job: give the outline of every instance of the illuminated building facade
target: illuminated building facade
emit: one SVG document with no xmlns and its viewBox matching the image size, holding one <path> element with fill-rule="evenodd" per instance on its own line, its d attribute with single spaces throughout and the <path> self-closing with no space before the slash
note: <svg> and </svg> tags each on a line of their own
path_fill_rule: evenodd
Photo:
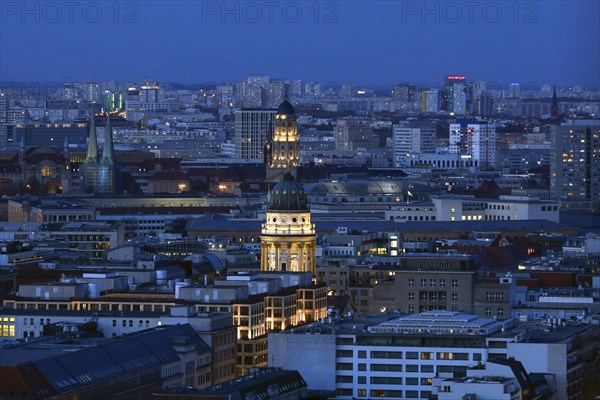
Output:
<svg viewBox="0 0 600 400">
<path fill-rule="evenodd" d="M 600 122 L 596 120 L 569 120 L 566 124 L 553 127 L 552 136 L 554 152 L 551 167 L 551 188 L 553 195 L 562 200 L 563 206 L 574 208 L 594 209 L 598 210 L 600 206 Z"/>
<path fill-rule="evenodd" d="M 449 137 L 451 153 L 456 153 L 461 165 L 471 166 L 478 168 L 494 168 L 496 165 L 496 125 L 484 121 L 460 119 L 455 123 L 450 125 L 450 133 Z"/>
<path fill-rule="evenodd" d="M 261 271 L 302 272 L 311 272 L 314 278 L 316 274 L 316 234 L 314 225 L 310 221 L 311 216 L 306 194 L 302 185 L 297 182 L 291 174 L 287 173 L 280 182 L 276 185 L 271 194 L 271 199 L 267 211 L 266 222 L 262 225 L 261 246 Z"/>
<path fill-rule="evenodd" d="M 273 139 L 266 143 L 265 162 L 267 169 L 267 180 L 272 181 L 278 181 L 285 173 L 289 173 L 295 176 L 297 175 L 297 168 L 300 162 L 299 147 L 299 139 L 297 127 L 297 120 L 293 106 L 286 100 L 279 106 L 275 115 Z"/>
</svg>

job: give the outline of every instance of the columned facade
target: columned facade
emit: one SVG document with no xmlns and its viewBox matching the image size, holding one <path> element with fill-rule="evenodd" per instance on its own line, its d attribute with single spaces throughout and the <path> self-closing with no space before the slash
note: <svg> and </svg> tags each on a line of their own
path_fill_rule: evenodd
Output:
<svg viewBox="0 0 600 400">
<path fill-rule="evenodd" d="M 310 219 L 310 212 L 303 187 L 288 173 L 284 176 L 282 181 L 276 185 L 272 192 L 266 219 L 262 226 L 261 235 L 261 270 L 268 271 L 310 272 L 316 277 L 316 235 L 315 228 Z"/>
</svg>

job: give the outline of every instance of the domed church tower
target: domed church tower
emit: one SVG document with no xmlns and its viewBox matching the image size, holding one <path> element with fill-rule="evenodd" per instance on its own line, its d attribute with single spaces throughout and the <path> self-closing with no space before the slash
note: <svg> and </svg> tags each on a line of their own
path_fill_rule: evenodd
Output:
<svg viewBox="0 0 600 400">
<path fill-rule="evenodd" d="M 296 176 L 298 166 L 300 161 L 299 150 L 299 139 L 297 127 L 297 120 L 294 108 L 286 99 L 278 108 L 275 117 L 275 125 L 272 139 L 267 144 L 269 154 L 266 167 L 268 181 L 279 181 L 286 172 Z"/>
<path fill-rule="evenodd" d="M 310 220 L 311 216 L 306 194 L 302 185 L 296 181 L 290 173 L 286 173 L 281 181 L 276 185 L 272 191 L 269 205 L 267 209 L 266 222 L 262 224 L 261 237 L 261 271 L 272 271 L 311 272 L 314 279 L 316 275 L 316 234 L 314 226 Z"/>
</svg>

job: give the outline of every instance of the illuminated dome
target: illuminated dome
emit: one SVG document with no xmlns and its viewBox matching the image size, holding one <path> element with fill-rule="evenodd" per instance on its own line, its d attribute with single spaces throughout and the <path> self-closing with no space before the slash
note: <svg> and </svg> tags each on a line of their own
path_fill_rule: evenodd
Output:
<svg viewBox="0 0 600 400">
<path fill-rule="evenodd" d="M 309 207 L 305 190 L 301 184 L 295 181 L 294 177 L 290 173 L 286 173 L 283 178 L 274 188 L 271 193 L 271 197 L 268 209 L 270 211 L 309 211 Z"/>
<path fill-rule="evenodd" d="M 280 115 L 286 115 L 290 116 L 295 114 L 295 111 L 293 106 L 286 100 L 284 102 L 280 104 L 277 110 L 277 114 Z"/>
</svg>

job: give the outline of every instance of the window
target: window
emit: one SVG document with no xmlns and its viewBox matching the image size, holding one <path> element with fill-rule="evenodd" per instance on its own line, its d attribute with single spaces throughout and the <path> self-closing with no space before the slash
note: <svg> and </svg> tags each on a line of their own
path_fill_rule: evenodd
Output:
<svg viewBox="0 0 600 400">
<path fill-rule="evenodd" d="M 432 378 L 421 378 L 420 382 L 422 386 L 423 385 L 426 385 L 431 386 L 432 384 Z"/>
<path fill-rule="evenodd" d="M 422 365 L 421 368 L 421 372 L 424 373 L 433 373 L 434 371 L 434 366 L 432 365 Z"/>
<path fill-rule="evenodd" d="M 406 366 L 406 372 L 419 372 L 419 368 L 418 365 L 413 364 L 409 364 L 407 365 Z"/>
<path fill-rule="evenodd" d="M 423 278 L 421 280 L 421 287 L 425 287 L 427 284 L 427 279 Z"/>
<path fill-rule="evenodd" d="M 403 365 L 399 364 L 371 364 L 370 366 L 370 370 L 373 371 L 385 371 L 398 372 L 402 372 Z"/>
<path fill-rule="evenodd" d="M 456 279 L 452 279 L 452 287 L 457 287 L 458 285 L 458 280 Z"/>
<path fill-rule="evenodd" d="M 419 385 L 419 379 L 414 377 L 407 377 L 406 380 L 406 385 Z"/>
<path fill-rule="evenodd" d="M 414 278 L 408 278 L 408 286 L 410 287 L 414 287 Z"/>
<path fill-rule="evenodd" d="M 366 397 L 366 389 L 358 389 L 357 392 L 357 396 L 360 397 Z"/>
<path fill-rule="evenodd" d="M 392 351 L 371 351 L 371 358 L 380 359 L 402 359 L 402 352 Z"/>
<path fill-rule="evenodd" d="M 414 300 L 414 292 L 408 292 L 408 300 L 410 301 Z"/>
<path fill-rule="evenodd" d="M 452 294 L 452 300 L 453 302 L 457 302 L 458 300 L 458 293 L 454 292 Z"/>
<path fill-rule="evenodd" d="M 352 370 L 352 366 L 353 367 L 352 363 L 337 363 L 336 366 L 336 370 Z"/>
<path fill-rule="evenodd" d="M 445 279 L 441 278 L 443 279 L 440 279 L 440 287 L 445 287 L 446 283 Z"/>
<path fill-rule="evenodd" d="M 419 357 L 419 353 L 417 352 L 406 352 L 406 359 L 418 359 Z"/>
<path fill-rule="evenodd" d="M 358 371 L 364 371 L 368 370 L 366 368 L 366 364 L 362 363 L 359 363 L 358 366 Z"/>
<path fill-rule="evenodd" d="M 366 358 L 366 351 L 358 351 L 358 358 Z"/>
<path fill-rule="evenodd" d="M 504 316 L 504 310 L 501 306 L 500 308 L 499 306 L 497 315 L 500 317 Z"/>
<path fill-rule="evenodd" d="M 431 287 L 435 287 L 436 285 L 436 279 L 430 279 L 430 285 Z"/>
<path fill-rule="evenodd" d="M 370 383 L 373 384 L 396 384 L 401 385 L 402 383 L 402 377 L 371 377 L 370 379 Z"/>
<path fill-rule="evenodd" d="M 492 307 L 487 307 L 485 312 L 486 316 L 491 316 L 492 311 L 491 308 Z"/>
<path fill-rule="evenodd" d="M 429 352 L 421 352 L 421 360 L 432 360 L 434 356 L 433 353 Z"/>
<path fill-rule="evenodd" d="M 358 379 L 358 383 L 361 384 L 366 384 L 366 377 L 364 376 L 359 376 Z"/>
</svg>

